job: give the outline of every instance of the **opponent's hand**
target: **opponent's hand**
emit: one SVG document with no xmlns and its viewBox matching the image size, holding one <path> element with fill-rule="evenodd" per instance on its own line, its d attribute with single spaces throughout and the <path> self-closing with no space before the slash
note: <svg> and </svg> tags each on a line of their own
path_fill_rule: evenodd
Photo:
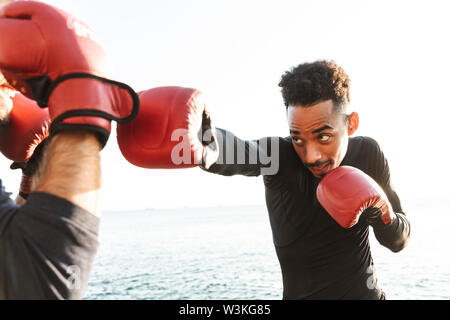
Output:
<svg viewBox="0 0 450 320">
<path fill-rule="evenodd" d="M 363 213 L 366 217 L 368 223 L 373 226 L 377 225 L 388 225 L 392 220 L 392 216 L 393 212 L 390 204 L 385 194 L 378 184 L 369 176 L 362 171 L 356 168 L 348 166 L 341 166 L 329 172 L 320 182 L 316 191 L 318 201 L 323 207 L 338 224 L 345 228 L 349 228 L 355 225 Z"/>
<path fill-rule="evenodd" d="M 55 133 L 63 129 L 71 128 L 75 129 L 83 128 L 97 132 L 103 146 L 109 137 L 111 119 L 123 123 L 130 121 L 138 112 L 138 99 L 136 94 L 129 86 L 104 78 L 108 71 L 108 58 L 106 52 L 98 43 L 93 32 L 82 22 L 63 11 L 41 2 L 29 1 L 19 1 L 7 5 L 0 12 L 0 68 L 5 77 L 12 86 L 37 102 L 42 107 L 49 106 L 49 111 L 52 121 L 51 132 Z"/>
<path fill-rule="evenodd" d="M 138 116 L 131 123 L 117 125 L 117 136 L 120 149 L 124 157 L 131 163 L 137 166 L 147 168 L 184 168 L 202 165 L 209 166 L 217 160 L 217 139 L 215 135 L 215 131 L 200 92 L 196 89 L 177 87 L 160 87 L 147 90 L 139 93 L 140 103 L 140 110 Z"/>
</svg>

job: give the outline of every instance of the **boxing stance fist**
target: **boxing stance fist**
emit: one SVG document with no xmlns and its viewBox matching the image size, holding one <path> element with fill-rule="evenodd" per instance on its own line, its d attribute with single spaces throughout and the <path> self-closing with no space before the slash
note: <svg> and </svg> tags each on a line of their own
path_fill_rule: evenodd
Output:
<svg viewBox="0 0 450 320">
<path fill-rule="evenodd" d="M 362 171 L 356 168 L 348 166 L 340 166 L 327 174 L 320 182 L 316 192 L 318 201 L 337 223 L 344 228 L 349 228 L 353 226 L 358 222 L 360 215 L 364 212 L 367 218 L 368 223 L 372 225 L 381 224 L 388 225 L 392 220 L 392 210 L 389 202 L 384 192 L 374 180 Z"/>
<path fill-rule="evenodd" d="M 0 127 L 0 152 L 9 159 L 18 162 L 25 162 L 30 158 L 33 153 L 36 139 L 41 139 L 44 135 L 50 121 L 48 109 L 42 109 L 33 101 L 18 93 L 11 97 L 12 103 L 12 108 L 10 112 L 8 121 Z"/>
<path fill-rule="evenodd" d="M 161 169 L 194 167 L 201 164 L 208 167 L 216 161 L 218 156 L 217 149 L 217 141 L 214 129 L 202 98 L 202 93 L 195 89 L 178 87 L 158 87 L 139 93 L 140 109 L 137 117 L 129 123 L 117 125 L 117 137 L 120 150 L 125 158 L 134 165 L 145 168 Z"/>
<path fill-rule="evenodd" d="M 48 106 L 52 124 L 50 129 L 51 133 L 68 128 L 85 128 L 99 133 L 100 142 L 104 145 L 109 136 L 111 119 L 123 123 L 129 121 L 138 113 L 138 99 L 136 94 L 129 86 L 105 78 L 105 74 L 108 70 L 107 54 L 97 42 L 93 33 L 85 24 L 63 11 L 41 2 L 29 1 L 18 1 L 5 6 L 0 12 L 0 68 L 7 81 L 15 88 L 38 103 L 42 107 Z"/>
</svg>

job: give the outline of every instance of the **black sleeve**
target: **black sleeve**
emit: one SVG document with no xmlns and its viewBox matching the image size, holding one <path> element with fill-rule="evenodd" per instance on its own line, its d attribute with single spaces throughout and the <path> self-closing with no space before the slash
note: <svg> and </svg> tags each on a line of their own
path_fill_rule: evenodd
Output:
<svg viewBox="0 0 450 320">
<path fill-rule="evenodd" d="M 410 223 L 403 211 L 399 197 L 395 191 L 391 181 L 390 171 L 388 162 L 378 144 L 373 139 L 374 147 L 374 156 L 371 158 L 375 169 L 374 178 L 381 187 L 387 196 L 394 212 L 394 216 L 392 222 L 387 225 L 381 224 L 373 226 L 375 236 L 379 243 L 388 248 L 394 252 L 399 252 L 407 245 L 410 234 Z"/>
<path fill-rule="evenodd" d="M 5 299 L 81 299 L 86 291 L 91 269 L 98 246 L 98 236 L 99 218 L 66 200 L 46 193 L 34 192 L 30 194 L 26 203 L 22 206 L 14 205 L 11 200 L 7 199 L 2 186 L 2 193 L 0 197 L 0 298 Z"/>
<path fill-rule="evenodd" d="M 219 151 L 219 159 L 209 169 L 201 168 L 206 171 L 226 176 L 239 175 L 249 176 L 270 175 L 278 174 L 280 161 L 280 153 L 279 149 L 280 145 L 280 138 L 276 137 L 268 137 L 257 140 L 246 141 L 240 139 L 230 132 L 223 129 L 217 128 L 217 135 Z"/>
</svg>

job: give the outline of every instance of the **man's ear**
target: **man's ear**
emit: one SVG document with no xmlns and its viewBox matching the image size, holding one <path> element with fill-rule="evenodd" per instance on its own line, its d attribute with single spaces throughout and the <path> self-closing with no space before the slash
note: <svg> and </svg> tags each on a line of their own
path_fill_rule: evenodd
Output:
<svg viewBox="0 0 450 320">
<path fill-rule="evenodd" d="M 358 128 L 359 126 L 359 116 L 357 112 L 353 112 L 349 115 L 348 116 L 348 135 L 350 136 L 354 134 Z"/>
</svg>

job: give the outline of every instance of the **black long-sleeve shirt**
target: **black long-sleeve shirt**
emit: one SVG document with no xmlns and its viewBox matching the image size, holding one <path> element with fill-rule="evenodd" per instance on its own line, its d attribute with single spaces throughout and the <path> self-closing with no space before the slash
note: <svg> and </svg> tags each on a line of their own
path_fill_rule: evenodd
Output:
<svg viewBox="0 0 450 320">
<path fill-rule="evenodd" d="M 10 194 L 5 191 L 0 179 L 0 299 L 81 299 L 86 289 L 92 265 L 98 246 L 98 237 L 99 219 L 90 213 L 66 200 L 46 193 L 34 192 L 29 195 L 26 204 L 20 206 L 15 204 L 10 198 Z"/>
<path fill-rule="evenodd" d="M 217 129 L 219 146 L 219 160 L 206 171 L 226 176 L 237 175 L 256 176 L 263 175 L 266 200 L 275 248 L 281 268 L 284 288 L 283 299 L 379 299 L 384 297 L 384 293 L 377 285 L 369 243 L 369 226 L 363 214 L 356 225 L 348 229 L 341 228 L 318 202 L 316 196 L 316 189 L 319 181 L 301 162 L 292 145 L 291 138 L 272 137 L 253 141 L 243 141 L 224 129 Z M 393 221 L 388 226 L 377 226 L 373 228 L 377 240 L 384 246 L 395 252 L 400 251 L 408 241 L 410 228 L 398 196 L 392 187 L 388 163 L 376 141 L 367 137 L 354 137 L 349 139 L 348 150 L 341 164 L 358 168 L 370 176 L 382 187 L 388 198 L 395 214 Z"/>
</svg>

